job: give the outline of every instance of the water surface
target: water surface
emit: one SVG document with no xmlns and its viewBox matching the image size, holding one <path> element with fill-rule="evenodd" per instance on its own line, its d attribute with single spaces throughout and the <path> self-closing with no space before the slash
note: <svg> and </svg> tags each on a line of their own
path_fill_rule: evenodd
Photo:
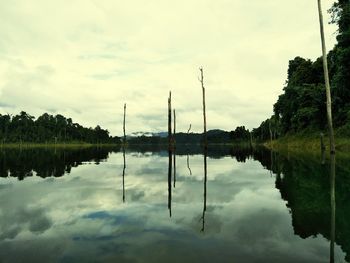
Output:
<svg viewBox="0 0 350 263">
<path fill-rule="evenodd" d="M 0 262 L 263 262 L 350 262 L 349 226 L 350 222 L 349 176 L 350 164 L 346 158 L 337 161 L 336 178 L 329 175 L 329 161 L 309 156 L 296 156 L 261 150 L 218 148 L 210 148 L 205 155 L 200 148 L 178 148 L 174 155 L 162 149 L 127 149 L 125 154 L 119 149 L 109 148 L 1 150 L 0 157 Z M 335 190 L 335 200 L 331 202 L 331 189 Z M 334 259 L 330 254 L 334 248 Z"/>
</svg>

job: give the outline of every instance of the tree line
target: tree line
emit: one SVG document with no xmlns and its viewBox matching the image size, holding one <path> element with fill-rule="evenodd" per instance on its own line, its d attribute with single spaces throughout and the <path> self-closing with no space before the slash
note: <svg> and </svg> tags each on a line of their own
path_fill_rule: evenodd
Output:
<svg viewBox="0 0 350 263">
<path fill-rule="evenodd" d="M 281 94 L 273 107 L 273 115 L 269 118 L 261 123 L 259 127 L 253 130 L 253 136 L 259 140 L 266 140 L 286 135 L 288 133 L 296 133 L 305 130 L 323 131 L 327 129 L 326 100 L 322 60 L 322 56 L 314 61 L 300 57 L 297 57 L 289 61 L 286 83 Z M 331 89 L 333 104 L 333 121 L 338 134 L 344 136 L 350 136 L 350 2 L 347 0 L 337 0 L 329 11 L 333 17 L 331 23 L 338 24 L 337 45 L 327 54 L 331 85 Z"/>
<path fill-rule="evenodd" d="M 58 114 L 54 116 L 44 112 L 38 119 L 23 111 L 18 114 L 19 115 L 12 116 L 8 114 L 4 115 L 0 114 L 0 133 L 1 143 L 63 143 L 70 142 L 101 143 L 120 143 L 120 138 L 110 136 L 108 130 L 103 129 L 98 125 L 94 128 L 87 128 L 77 123 L 74 123 L 71 118 L 67 118 L 62 115 Z"/>
</svg>

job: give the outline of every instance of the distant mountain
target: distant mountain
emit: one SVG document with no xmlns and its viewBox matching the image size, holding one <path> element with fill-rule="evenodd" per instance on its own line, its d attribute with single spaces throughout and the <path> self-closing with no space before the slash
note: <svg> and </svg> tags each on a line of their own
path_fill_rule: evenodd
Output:
<svg viewBox="0 0 350 263">
<path fill-rule="evenodd" d="M 129 143 L 134 144 L 168 144 L 167 138 L 168 134 L 167 132 L 158 132 L 154 133 L 148 132 L 134 132 L 128 136 Z M 208 143 L 232 143 L 232 132 L 230 132 L 218 129 L 215 129 L 207 131 L 207 137 Z M 202 133 L 191 133 L 187 134 L 187 133 L 180 132 L 175 134 L 175 140 L 177 144 L 202 144 L 204 138 Z"/>
<path fill-rule="evenodd" d="M 142 137 L 142 136 L 145 137 L 155 137 L 166 138 L 168 136 L 168 132 L 155 132 L 157 133 L 139 131 L 138 132 L 134 132 L 126 136 L 129 138 Z"/>
</svg>

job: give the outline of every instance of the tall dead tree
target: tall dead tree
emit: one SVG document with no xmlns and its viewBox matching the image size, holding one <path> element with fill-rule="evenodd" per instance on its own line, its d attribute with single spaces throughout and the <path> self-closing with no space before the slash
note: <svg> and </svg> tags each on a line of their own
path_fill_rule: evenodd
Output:
<svg viewBox="0 0 350 263">
<path fill-rule="evenodd" d="M 123 135 L 124 133 L 123 141 L 124 146 L 126 143 L 126 139 L 125 126 L 126 112 L 126 102 L 124 105 L 124 111 L 123 126 Z"/>
<path fill-rule="evenodd" d="M 176 112 L 174 108 L 173 113 L 173 127 L 174 125 L 173 130 L 173 143 L 175 147 L 176 141 L 175 137 L 176 135 Z"/>
<path fill-rule="evenodd" d="M 169 150 L 171 150 L 172 146 L 172 137 L 171 120 L 171 91 L 169 92 L 168 105 L 168 138 Z"/>
<path fill-rule="evenodd" d="M 204 148 L 207 149 L 207 140 L 206 123 L 206 112 L 205 95 L 204 79 L 203 72 L 203 68 L 199 68 L 200 72 L 200 76 L 199 80 L 201 83 L 202 90 L 203 102 L 203 113 L 204 129 L 203 133 L 204 139 Z"/>
<path fill-rule="evenodd" d="M 327 56 L 325 40 L 324 32 L 323 17 L 322 11 L 321 0 L 318 0 L 318 8 L 319 16 L 320 28 L 321 40 L 322 48 L 323 62 L 324 76 L 326 89 L 327 105 L 327 116 L 329 133 L 330 145 L 330 150 L 331 154 L 335 154 L 335 146 L 334 135 L 332 119 L 332 103 L 331 98 L 330 85 L 328 69 Z"/>
<path fill-rule="evenodd" d="M 175 189 L 176 185 L 176 145 L 175 147 L 176 143 L 175 139 L 176 131 L 176 113 L 174 108 L 173 113 L 173 119 L 174 117 L 173 124 L 174 125 L 173 132 L 173 141 L 172 139 L 173 147 L 174 154 L 173 157 L 173 164 L 174 168 L 173 166 L 174 176 L 174 183 L 173 185 Z"/>
<path fill-rule="evenodd" d="M 126 102 L 124 105 L 123 129 L 123 135 L 124 133 L 123 140 L 123 144 L 122 148 L 123 152 L 123 173 L 122 177 L 123 193 L 123 202 L 125 202 L 125 179 L 126 161 L 125 155 L 126 137 L 125 127 L 126 113 Z"/>
</svg>

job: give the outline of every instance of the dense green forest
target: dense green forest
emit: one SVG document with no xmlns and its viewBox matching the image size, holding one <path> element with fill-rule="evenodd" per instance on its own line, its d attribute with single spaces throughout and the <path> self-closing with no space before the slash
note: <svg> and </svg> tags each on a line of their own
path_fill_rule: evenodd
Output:
<svg viewBox="0 0 350 263">
<path fill-rule="evenodd" d="M 74 123 L 71 118 L 67 118 L 59 114 L 55 116 L 45 113 L 36 119 L 26 112 L 22 111 L 20 114 L 13 116 L 0 114 L 0 133 L 1 143 L 59 143 L 74 142 L 97 143 L 120 143 L 120 138 L 110 136 L 108 130 L 103 129 L 99 126 L 92 128 L 86 128 L 77 123 Z"/>
<path fill-rule="evenodd" d="M 301 57 L 297 57 L 289 62 L 286 84 L 281 95 L 273 107 L 274 114 L 268 119 L 262 122 L 260 126 L 253 130 L 253 134 L 256 139 L 264 141 L 271 137 L 276 138 L 292 133 L 297 133 L 306 129 L 317 131 L 327 131 L 326 106 L 326 95 L 324 83 L 323 66 L 321 57 L 313 61 Z M 334 126 L 336 127 L 338 135 L 350 137 L 350 2 L 347 0 L 338 0 L 329 11 L 333 17 L 331 23 L 338 24 L 337 40 L 337 44 L 328 54 L 329 73 L 330 75 Z"/>
</svg>

